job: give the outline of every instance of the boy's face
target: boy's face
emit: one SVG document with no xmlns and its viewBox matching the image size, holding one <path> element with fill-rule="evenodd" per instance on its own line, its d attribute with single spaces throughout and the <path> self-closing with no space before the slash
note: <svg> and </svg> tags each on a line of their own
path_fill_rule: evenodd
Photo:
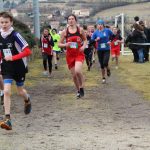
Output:
<svg viewBox="0 0 150 150">
<path fill-rule="evenodd" d="M 6 18 L 0 17 L 0 26 L 4 31 L 8 31 L 11 26 L 12 26 L 13 22 L 9 20 L 11 19 L 10 18 Z"/>
<path fill-rule="evenodd" d="M 54 34 L 56 34 L 56 31 L 54 30 L 51 32 Z"/>
<path fill-rule="evenodd" d="M 113 28 L 112 30 L 115 35 L 116 35 L 118 31 L 117 28 Z"/>
</svg>

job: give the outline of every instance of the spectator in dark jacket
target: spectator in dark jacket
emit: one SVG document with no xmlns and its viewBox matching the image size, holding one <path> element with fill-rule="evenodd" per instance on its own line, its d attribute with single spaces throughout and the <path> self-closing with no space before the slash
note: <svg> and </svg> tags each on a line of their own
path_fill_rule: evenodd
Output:
<svg viewBox="0 0 150 150">
<path fill-rule="evenodd" d="M 144 52 L 144 46 L 141 44 L 132 44 L 135 43 L 145 43 L 146 41 L 146 37 L 144 33 L 144 28 L 140 25 L 136 23 L 134 24 L 133 25 L 133 29 L 132 33 L 128 36 L 125 42 L 126 44 L 129 43 L 130 43 L 129 46 L 130 49 L 135 51 L 136 50 L 138 54 L 138 58 L 139 56 L 138 61 L 139 63 L 143 63 L 144 61 L 144 55 L 143 50 Z"/>
<path fill-rule="evenodd" d="M 146 37 L 146 42 L 149 43 L 150 43 L 150 28 L 145 27 L 145 25 L 143 21 L 140 21 L 139 23 L 144 29 L 144 33 Z M 148 45 L 144 47 L 144 61 L 149 61 L 149 50 L 150 46 Z"/>
</svg>

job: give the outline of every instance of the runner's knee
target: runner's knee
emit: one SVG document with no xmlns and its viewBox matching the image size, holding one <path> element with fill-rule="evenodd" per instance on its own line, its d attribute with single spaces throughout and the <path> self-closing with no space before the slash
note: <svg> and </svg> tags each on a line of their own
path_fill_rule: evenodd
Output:
<svg viewBox="0 0 150 150">
<path fill-rule="evenodd" d="M 11 91 L 7 89 L 4 89 L 4 95 L 9 96 L 11 95 Z"/>
<path fill-rule="evenodd" d="M 24 91 L 22 90 L 18 90 L 18 95 L 23 96 L 24 96 Z"/>
</svg>

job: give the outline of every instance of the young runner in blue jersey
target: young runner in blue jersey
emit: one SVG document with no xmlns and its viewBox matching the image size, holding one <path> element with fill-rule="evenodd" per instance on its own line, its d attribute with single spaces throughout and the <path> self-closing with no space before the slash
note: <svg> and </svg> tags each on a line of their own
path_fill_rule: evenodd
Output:
<svg viewBox="0 0 150 150">
<path fill-rule="evenodd" d="M 99 62 L 101 67 L 102 79 L 102 83 L 106 83 L 106 78 L 105 74 L 107 71 L 107 76 L 110 76 L 111 74 L 109 66 L 108 62 L 109 64 L 110 50 L 110 38 L 113 34 L 111 30 L 107 28 L 105 28 L 104 23 L 104 21 L 102 20 L 98 20 L 97 25 L 97 30 L 93 33 L 92 37 L 92 41 L 93 40 L 98 43 L 97 51 Z"/>
</svg>

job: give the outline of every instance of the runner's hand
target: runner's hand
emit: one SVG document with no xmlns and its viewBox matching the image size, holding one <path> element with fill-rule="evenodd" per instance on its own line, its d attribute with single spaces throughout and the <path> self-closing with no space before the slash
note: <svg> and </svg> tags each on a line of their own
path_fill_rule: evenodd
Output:
<svg viewBox="0 0 150 150">
<path fill-rule="evenodd" d="M 7 61 L 12 61 L 12 56 L 6 56 L 4 59 Z"/>
<path fill-rule="evenodd" d="M 70 47 L 71 42 L 67 42 L 65 45 L 67 48 Z"/>
<path fill-rule="evenodd" d="M 110 45 L 112 43 L 109 41 L 106 43 Z"/>
<path fill-rule="evenodd" d="M 84 47 L 83 45 L 79 50 L 79 51 L 83 52 L 85 48 Z"/>
<path fill-rule="evenodd" d="M 94 40 L 99 41 L 100 39 L 100 37 L 98 37 Z"/>
</svg>

